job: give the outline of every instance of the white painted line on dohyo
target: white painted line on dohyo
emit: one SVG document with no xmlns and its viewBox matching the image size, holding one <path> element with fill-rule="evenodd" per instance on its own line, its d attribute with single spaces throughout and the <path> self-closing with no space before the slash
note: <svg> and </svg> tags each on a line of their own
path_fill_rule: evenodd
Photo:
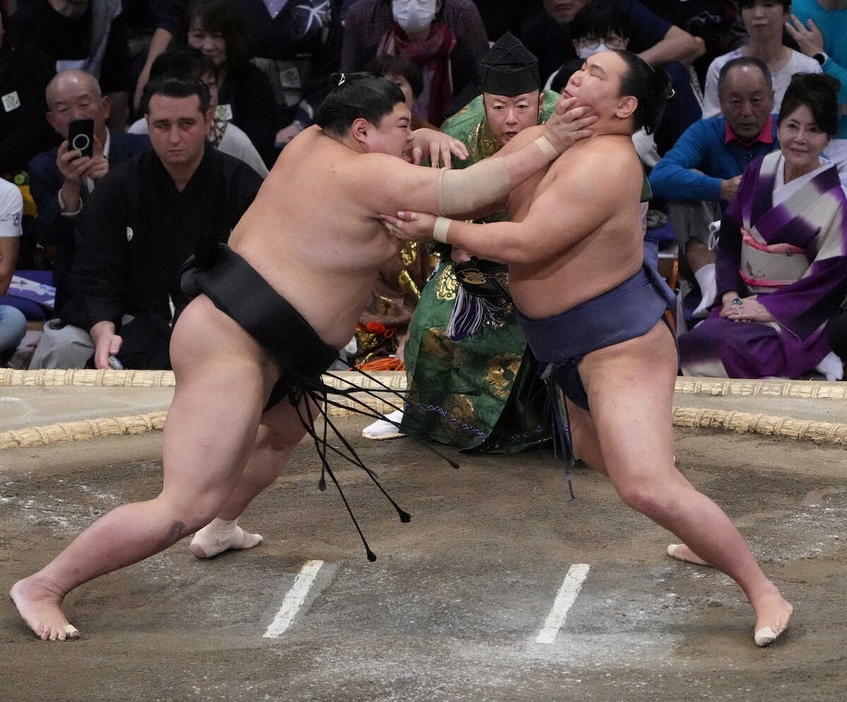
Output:
<svg viewBox="0 0 847 702">
<path fill-rule="evenodd" d="M 280 609 L 264 634 L 263 638 L 278 638 L 288 629 L 297 613 L 304 602 L 318 572 L 323 565 L 323 561 L 317 560 L 309 560 L 302 568 L 291 589 L 286 595 Z"/>
<path fill-rule="evenodd" d="M 535 642 L 548 644 L 554 641 L 559 631 L 564 624 L 568 613 L 575 601 L 590 569 L 589 564 L 573 564 L 569 570 L 557 595 L 552 608 Z"/>
</svg>

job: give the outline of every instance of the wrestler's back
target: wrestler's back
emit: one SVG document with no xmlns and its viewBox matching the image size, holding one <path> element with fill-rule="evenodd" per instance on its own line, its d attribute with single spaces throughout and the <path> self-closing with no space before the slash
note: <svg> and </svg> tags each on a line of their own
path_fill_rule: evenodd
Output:
<svg viewBox="0 0 847 702">
<path fill-rule="evenodd" d="M 305 131 L 284 149 L 252 204 L 230 236 L 230 246 L 241 255 L 291 304 L 302 314 L 326 343 L 340 348 L 350 341 L 362 310 L 370 297 L 379 268 L 399 250 L 400 242 L 383 228 L 359 196 L 364 184 L 350 177 L 351 160 L 362 156 L 313 127 Z"/>
<path fill-rule="evenodd" d="M 557 216 L 546 220 L 548 228 L 543 234 L 549 237 L 564 236 L 571 208 L 582 207 L 594 208 L 595 225 L 575 243 L 562 249 L 558 254 L 540 261 L 524 264 L 512 263 L 509 267 L 510 290 L 519 308 L 529 318 L 542 318 L 560 313 L 615 287 L 639 270 L 643 261 L 643 235 L 640 200 L 643 177 L 643 169 L 629 137 L 617 135 L 597 135 L 576 144 L 558 158 L 545 174 L 525 183 L 512 193 L 509 204 L 512 221 L 522 221 L 534 202 L 544 194 L 553 195 L 563 204 Z M 588 197 L 574 198 L 576 181 L 588 183 L 591 191 Z M 592 158 L 586 158 L 589 150 L 593 150 Z"/>
</svg>

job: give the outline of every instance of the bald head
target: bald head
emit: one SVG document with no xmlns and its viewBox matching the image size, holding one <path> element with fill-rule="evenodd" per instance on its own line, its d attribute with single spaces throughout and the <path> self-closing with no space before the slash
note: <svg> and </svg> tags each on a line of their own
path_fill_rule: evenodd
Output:
<svg viewBox="0 0 847 702">
<path fill-rule="evenodd" d="M 732 131 L 743 141 L 752 141 L 760 134 L 774 108 L 774 96 L 770 73 L 766 65 L 757 59 L 744 57 L 729 62 L 722 68 L 718 83 L 718 92 L 721 109 Z"/>
<path fill-rule="evenodd" d="M 67 138 L 69 124 L 71 120 L 81 118 L 91 118 L 94 122 L 94 134 L 105 141 L 106 131 L 106 122 L 108 118 L 110 105 L 108 97 L 103 97 L 97 79 L 91 74 L 77 70 L 64 70 L 55 75 L 46 88 L 45 95 L 48 107 L 47 120 L 51 125 L 63 138 Z"/>
<path fill-rule="evenodd" d="M 98 100 L 102 95 L 98 81 L 92 74 L 79 70 L 63 70 L 56 74 L 48 84 L 45 93 L 48 108 L 53 110 L 53 103 L 69 91 L 84 91 L 94 95 Z"/>
</svg>

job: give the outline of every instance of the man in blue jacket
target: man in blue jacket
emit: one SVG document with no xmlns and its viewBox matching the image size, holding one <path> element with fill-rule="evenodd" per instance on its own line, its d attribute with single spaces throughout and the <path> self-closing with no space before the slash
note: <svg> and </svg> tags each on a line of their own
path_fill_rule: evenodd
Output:
<svg viewBox="0 0 847 702">
<path fill-rule="evenodd" d="M 689 127 L 675 145 L 655 166 L 649 178 L 654 194 L 668 201 L 668 214 L 678 239 L 681 274 L 691 282 L 695 279 L 701 291 L 701 302 L 693 316 L 704 316 L 715 295 L 715 255 L 710 245 L 710 224 L 721 219 L 723 209 L 734 198 L 744 169 L 753 160 L 777 148 L 777 127 L 772 115 L 774 100 L 770 72 L 764 63 L 752 57 L 743 57 L 727 62 L 719 75 L 718 92 L 723 115 L 700 120 Z"/>
</svg>

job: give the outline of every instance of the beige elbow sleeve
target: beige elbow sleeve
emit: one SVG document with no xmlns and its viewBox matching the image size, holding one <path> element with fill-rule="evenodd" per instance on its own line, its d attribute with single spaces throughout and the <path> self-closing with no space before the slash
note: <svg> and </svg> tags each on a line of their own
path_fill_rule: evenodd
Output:
<svg viewBox="0 0 847 702">
<path fill-rule="evenodd" d="M 458 215 L 475 212 L 484 206 L 493 204 L 505 197 L 510 191 L 510 179 L 507 167 L 503 158 L 489 158 L 479 162 L 469 169 L 459 170 L 443 170 L 438 186 L 438 213 L 445 216 Z"/>
<path fill-rule="evenodd" d="M 508 196 L 513 186 L 507 163 L 507 158 L 488 158 L 478 162 L 468 169 L 460 170 L 452 170 L 442 169 L 437 191 L 438 210 L 440 215 L 451 216 L 474 213 L 486 206 L 493 205 Z M 560 154 L 543 134 L 532 142 L 539 150 L 545 159 L 523 175 L 529 175 L 557 158 Z M 518 176 L 518 183 L 523 181 L 525 177 Z"/>
</svg>

